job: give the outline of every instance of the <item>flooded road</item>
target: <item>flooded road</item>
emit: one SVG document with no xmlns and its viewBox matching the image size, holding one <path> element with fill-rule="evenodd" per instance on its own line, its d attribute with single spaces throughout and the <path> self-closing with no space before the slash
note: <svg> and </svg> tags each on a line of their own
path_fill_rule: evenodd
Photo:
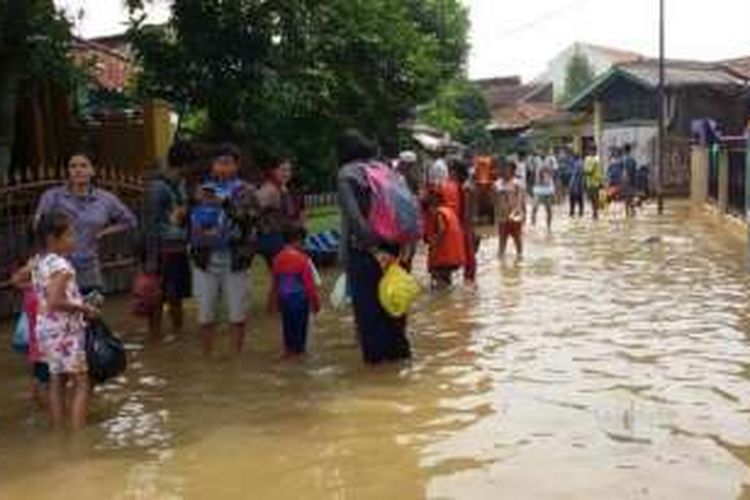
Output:
<svg viewBox="0 0 750 500">
<path fill-rule="evenodd" d="M 4 348 L 0 351 L 0 499 L 203 499 L 246 498 L 269 499 L 725 499 L 750 498 L 750 291 L 742 242 L 704 218 L 691 217 L 688 206 L 672 204 L 663 219 L 648 214 L 631 223 L 558 220 L 554 235 L 531 231 L 527 257 L 521 264 L 497 262 L 495 240 L 483 242 L 478 292 L 461 289 L 423 298 L 411 322 L 416 359 L 409 367 L 369 370 L 362 367 L 354 344 L 352 320 L 328 310 L 316 320 L 310 358 L 305 365 L 290 366 L 274 363 L 279 343 L 278 327 L 267 317 L 253 325 L 248 352 L 239 359 L 201 360 L 195 331 L 172 343 L 151 344 L 123 318 L 111 322 L 127 336 L 132 362 L 126 378 L 102 389 L 92 409 L 92 428 L 74 439 L 50 435 L 28 404 L 21 363 Z"/>
</svg>

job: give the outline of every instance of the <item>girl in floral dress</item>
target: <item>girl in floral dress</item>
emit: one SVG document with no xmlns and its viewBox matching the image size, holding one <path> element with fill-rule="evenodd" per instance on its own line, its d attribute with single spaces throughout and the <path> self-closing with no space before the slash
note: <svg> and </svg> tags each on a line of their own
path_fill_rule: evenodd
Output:
<svg viewBox="0 0 750 500">
<path fill-rule="evenodd" d="M 57 429 L 63 425 L 66 386 L 72 382 L 73 394 L 70 406 L 72 429 L 79 429 L 85 426 L 89 392 L 85 346 L 85 319 L 98 316 L 97 309 L 85 304 L 77 287 L 75 270 L 66 257 L 75 249 L 75 236 L 71 222 L 63 213 L 51 213 L 41 217 L 36 228 L 39 245 L 42 250 L 35 261 L 32 270 L 32 282 L 38 299 L 37 334 L 42 354 L 49 368 L 50 377 L 49 388 L 49 403 L 50 421 Z"/>
</svg>

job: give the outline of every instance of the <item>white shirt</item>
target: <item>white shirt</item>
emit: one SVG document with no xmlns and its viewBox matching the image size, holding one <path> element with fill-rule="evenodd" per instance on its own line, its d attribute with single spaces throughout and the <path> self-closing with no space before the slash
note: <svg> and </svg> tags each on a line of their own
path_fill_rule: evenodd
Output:
<svg viewBox="0 0 750 500">
<path fill-rule="evenodd" d="M 433 185 L 441 184 L 446 181 L 449 177 L 449 170 L 447 164 L 445 160 L 439 157 L 433 164 L 430 169 L 428 173 L 428 182 Z"/>
<path fill-rule="evenodd" d="M 516 164 L 515 176 L 523 188 L 525 189 L 527 184 L 527 167 L 526 163 L 522 161 L 518 161 Z"/>
</svg>

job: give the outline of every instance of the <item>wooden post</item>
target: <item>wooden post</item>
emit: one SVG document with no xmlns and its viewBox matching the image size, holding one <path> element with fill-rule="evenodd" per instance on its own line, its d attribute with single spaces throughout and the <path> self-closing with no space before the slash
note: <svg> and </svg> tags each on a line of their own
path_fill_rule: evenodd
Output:
<svg viewBox="0 0 750 500">
<path fill-rule="evenodd" d="M 150 166 L 156 161 L 165 157 L 172 141 L 172 129 L 170 120 L 171 110 L 169 104 L 161 100 L 151 100 L 144 104 L 143 112 L 144 122 L 144 134 L 146 158 L 146 166 Z"/>
<path fill-rule="evenodd" d="M 694 205 L 701 206 L 708 200 L 708 180 L 709 176 L 708 161 L 708 148 L 702 145 L 691 146 L 691 200 Z"/>
<path fill-rule="evenodd" d="M 594 102 L 593 121 L 593 127 L 594 139 L 600 161 L 602 165 L 606 165 L 606 153 L 602 151 L 602 150 L 604 115 L 604 106 L 600 98 L 597 96 Z"/>
</svg>

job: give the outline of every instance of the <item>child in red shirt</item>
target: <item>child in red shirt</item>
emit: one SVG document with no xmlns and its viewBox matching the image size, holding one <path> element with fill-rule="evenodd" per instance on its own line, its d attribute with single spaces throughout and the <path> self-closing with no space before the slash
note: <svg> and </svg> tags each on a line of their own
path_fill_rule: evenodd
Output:
<svg viewBox="0 0 750 500">
<path fill-rule="evenodd" d="M 284 231 L 286 245 L 278 255 L 274 258 L 272 270 L 274 283 L 273 294 L 277 307 L 282 317 L 284 348 L 283 359 L 290 359 L 300 357 L 304 355 L 306 351 L 310 312 L 318 313 L 320 309 L 320 301 L 315 282 L 312 263 L 307 255 L 300 249 L 306 235 L 305 230 L 297 224 L 292 224 Z"/>
</svg>

